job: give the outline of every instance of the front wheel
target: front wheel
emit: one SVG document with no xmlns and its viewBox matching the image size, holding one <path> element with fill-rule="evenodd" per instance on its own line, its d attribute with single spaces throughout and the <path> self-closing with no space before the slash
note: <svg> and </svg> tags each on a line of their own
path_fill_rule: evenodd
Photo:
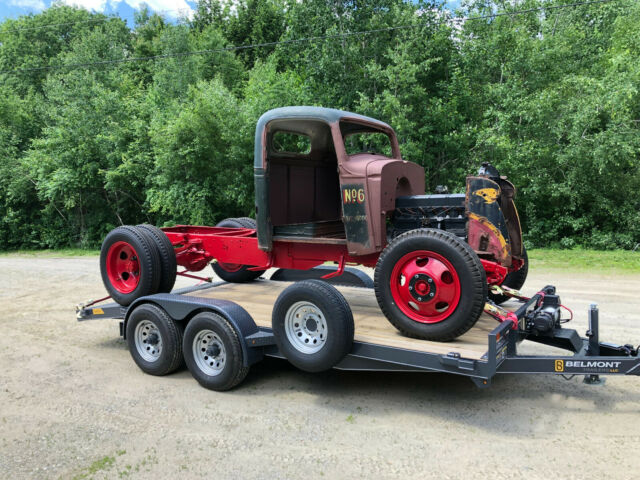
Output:
<svg viewBox="0 0 640 480">
<path fill-rule="evenodd" d="M 377 301 L 383 313 L 396 328 L 408 336 L 437 341 L 447 341 L 455 339 L 473 327 L 482 313 L 487 296 L 486 274 L 478 257 L 469 246 L 450 233 L 433 229 L 420 229 L 407 232 L 397 237 L 383 250 L 375 268 L 374 285 Z"/>
<path fill-rule="evenodd" d="M 182 343 L 183 329 L 182 325 L 170 318 L 165 311 L 153 304 L 143 304 L 136 307 L 127 320 L 126 331 L 126 338 L 130 353 L 138 367 L 146 373 L 158 376 L 166 375 L 178 369 L 182 364 Z"/>
</svg>

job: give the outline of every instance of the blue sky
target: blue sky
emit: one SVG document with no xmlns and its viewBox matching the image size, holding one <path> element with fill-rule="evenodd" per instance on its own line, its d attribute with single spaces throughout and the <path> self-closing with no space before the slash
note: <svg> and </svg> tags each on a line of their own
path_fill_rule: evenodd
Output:
<svg viewBox="0 0 640 480">
<path fill-rule="evenodd" d="M 176 19 L 184 16 L 195 9 L 197 0 L 0 0 L 0 21 L 8 18 L 12 18 L 31 13 L 37 13 L 48 7 L 54 2 L 81 7 L 91 11 L 110 14 L 116 14 L 127 20 L 129 26 L 133 26 L 133 12 L 139 9 L 142 4 L 147 4 L 152 11 L 160 12 L 168 18 Z M 458 6 L 461 0 L 448 0 L 449 8 Z"/>
<path fill-rule="evenodd" d="M 9 18 L 16 18 L 21 15 L 32 13 L 37 13 L 48 7 L 53 3 L 64 4 L 84 8 L 90 11 L 109 14 L 116 14 L 128 21 L 129 25 L 133 27 L 133 12 L 139 9 L 141 5 L 146 4 L 153 11 L 160 12 L 169 19 L 184 16 L 194 10 L 197 2 L 193 0 L 0 0 L 0 21 Z"/>
</svg>

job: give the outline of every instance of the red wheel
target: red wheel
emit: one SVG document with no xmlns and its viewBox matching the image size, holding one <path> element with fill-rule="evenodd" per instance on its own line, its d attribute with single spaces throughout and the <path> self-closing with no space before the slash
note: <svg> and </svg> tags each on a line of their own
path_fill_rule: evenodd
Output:
<svg viewBox="0 0 640 480">
<path fill-rule="evenodd" d="M 137 252 L 128 242 L 120 241 L 115 243 L 108 249 L 106 263 L 107 274 L 110 284 L 119 292 L 125 294 L 132 292 L 138 286 L 140 279 L 140 265 Z"/>
<path fill-rule="evenodd" d="M 102 279 L 106 289 L 115 301 L 126 307 L 139 297 L 157 293 L 161 276 L 161 268 L 158 250 L 151 237 L 142 229 L 130 226 L 122 226 L 111 231 L 105 239 L 101 247 L 100 264 Z"/>
<path fill-rule="evenodd" d="M 262 275 L 265 271 L 255 271 L 249 270 L 250 266 L 232 263 L 217 262 L 212 264 L 212 268 L 218 277 L 227 282 L 234 283 L 241 283 L 253 281 Z M 220 222 L 215 226 L 230 228 L 256 228 L 255 223 L 252 219 L 244 217 L 242 218 L 229 218 Z"/>
<path fill-rule="evenodd" d="M 218 262 L 218 265 L 225 271 L 229 273 L 237 272 L 241 270 L 244 266 L 240 264 L 228 263 Z"/>
<path fill-rule="evenodd" d="M 447 318 L 456 308 L 460 299 L 460 282 L 457 272 L 450 262 L 441 255 L 431 251 L 421 250 L 406 254 L 396 263 L 391 275 L 390 284 L 391 292 L 396 304 L 404 314 L 413 320 L 423 323 L 437 323 Z"/>
<path fill-rule="evenodd" d="M 407 232 L 395 238 L 382 252 L 376 266 L 374 281 L 375 295 L 382 311 L 392 324 L 407 336 L 439 341 L 448 341 L 460 336 L 472 327 L 481 315 L 487 296 L 487 286 L 486 275 L 481 263 L 474 251 L 467 244 L 448 232 L 432 229 L 420 229 Z"/>
</svg>

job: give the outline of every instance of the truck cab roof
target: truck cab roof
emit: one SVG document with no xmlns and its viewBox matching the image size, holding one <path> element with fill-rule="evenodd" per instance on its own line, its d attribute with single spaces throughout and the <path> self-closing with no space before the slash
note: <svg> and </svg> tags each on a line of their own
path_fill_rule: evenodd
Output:
<svg viewBox="0 0 640 480">
<path fill-rule="evenodd" d="M 263 164 L 262 159 L 263 134 L 268 124 L 275 121 L 281 130 L 300 133 L 312 137 L 318 132 L 314 131 L 318 123 L 333 124 L 342 121 L 351 121 L 363 124 L 362 131 L 379 130 L 393 133 L 392 127 L 385 123 L 376 119 L 355 113 L 336 109 L 311 106 L 289 106 L 269 110 L 260 117 L 257 123 L 255 135 L 255 145 L 254 168 L 262 168 Z M 348 133 L 356 133 L 359 129 L 351 127 Z M 302 121 L 307 119 L 309 122 Z"/>
</svg>

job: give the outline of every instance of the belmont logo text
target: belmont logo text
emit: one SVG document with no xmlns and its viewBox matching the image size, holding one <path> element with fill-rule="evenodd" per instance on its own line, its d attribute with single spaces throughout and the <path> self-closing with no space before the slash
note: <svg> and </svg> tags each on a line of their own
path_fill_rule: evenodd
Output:
<svg viewBox="0 0 640 480">
<path fill-rule="evenodd" d="M 565 361 L 565 367 L 591 368 L 619 368 L 622 362 L 618 361 Z"/>
</svg>

